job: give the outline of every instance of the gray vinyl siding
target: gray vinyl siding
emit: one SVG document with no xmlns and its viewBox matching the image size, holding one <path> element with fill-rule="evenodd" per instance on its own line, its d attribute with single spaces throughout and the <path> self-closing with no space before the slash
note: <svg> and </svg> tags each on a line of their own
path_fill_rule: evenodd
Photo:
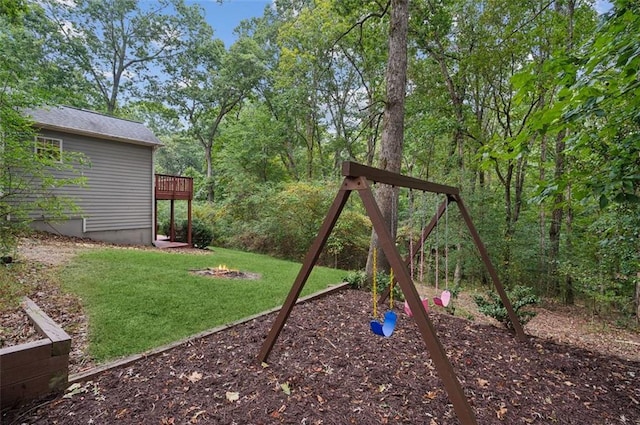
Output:
<svg viewBox="0 0 640 425">
<path fill-rule="evenodd" d="M 74 151 L 83 153 L 91 164 L 81 168 L 81 173 L 86 179 L 85 186 L 70 186 L 58 189 L 59 193 L 71 197 L 81 209 L 81 215 L 86 221 L 86 232 L 134 229 L 148 229 L 152 227 L 153 151 L 152 147 L 106 140 L 51 131 L 42 131 L 42 135 L 62 139 L 64 152 Z"/>
</svg>

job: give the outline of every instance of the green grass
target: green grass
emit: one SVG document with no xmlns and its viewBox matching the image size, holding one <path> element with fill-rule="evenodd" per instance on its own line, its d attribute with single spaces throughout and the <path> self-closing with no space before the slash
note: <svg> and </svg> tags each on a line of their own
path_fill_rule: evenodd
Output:
<svg viewBox="0 0 640 425">
<path fill-rule="evenodd" d="M 21 298 L 27 294 L 28 290 L 25 286 L 20 283 L 19 279 L 19 275 L 24 272 L 25 268 L 24 264 L 12 263 L 14 264 L 0 265 L 0 311 L 5 311 L 19 307 Z"/>
<path fill-rule="evenodd" d="M 275 259 L 265 256 L 224 249 L 215 248 L 212 255 L 191 255 L 142 250 L 110 249 L 91 251 L 81 254 L 61 272 L 65 288 L 81 297 L 89 318 L 90 355 L 99 362 L 118 357 L 144 351 L 194 334 L 207 329 L 243 318 L 282 304 L 300 268 L 300 264 Z M 315 267 L 303 290 L 302 297 L 342 281 L 346 273 L 340 270 Z M 261 278 L 256 280 L 231 280 L 192 275 L 188 270 L 215 267 L 223 263 L 232 269 L 261 274 Z"/>
</svg>

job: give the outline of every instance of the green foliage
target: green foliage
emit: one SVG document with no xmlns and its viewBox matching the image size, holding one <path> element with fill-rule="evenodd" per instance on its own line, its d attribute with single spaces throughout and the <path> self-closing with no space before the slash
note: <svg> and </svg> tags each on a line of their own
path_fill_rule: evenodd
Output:
<svg viewBox="0 0 640 425">
<path fill-rule="evenodd" d="M 25 286 L 20 283 L 19 277 L 20 273 L 24 273 L 25 265 L 19 263 L 3 264 L 0 260 L 0 311 L 6 311 L 15 308 L 19 305 L 21 297 L 27 295 Z M 0 348 L 3 345 L 0 336 Z"/>
<path fill-rule="evenodd" d="M 192 222 L 192 242 L 195 247 L 205 249 L 211 245 L 214 236 L 213 231 L 210 225 L 201 220 L 196 218 Z M 183 227 L 185 225 L 183 221 Z"/>
<path fill-rule="evenodd" d="M 47 88 L 48 73 L 56 70 L 45 60 L 37 32 L 26 24 L 42 23 L 40 15 L 35 12 L 14 15 L 11 22 L 5 21 L 5 14 L 0 14 L 0 55 L 3 59 L 0 63 L 0 256 L 9 253 L 16 243 L 18 238 L 27 228 L 33 214 L 37 213 L 55 219 L 60 219 L 76 209 L 72 200 L 61 196 L 57 189 L 67 185 L 81 185 L 85 181 L 79 175 L 86 162 L 84 156 L 63 150 L 63 158 L 54 158 L 44 155 L 37 155 L 34 150 L 35 131 L 27 111 L 57 96 L 56 88 Z"/>
<path fill-rule="evenodd" d="M 637 281 L 637 275 L 640 264 L 640 205 L 636 204 L 613 205 L 600 213 L 594 221 L 592 215 L 581 233 L 574 236 L 581 241 L 575 248 L 575 255 L 562 261 L 559 266 L 559 272 L 564 279 L 571 279 L 577 294 L 587 299 L 594 313 L 628 317 L 634 314 L 633 300 Z"/>
<path fill-rule="evenodd" d="M 376 276 L 377 288 L 378 294 L 380 294 L 388 288 L 390 284 L 390 274 L 383 271 L 379 271 Z M 394 301 L 404 301 L 404 295 L 400 287 L 396 281 L 393 286 L 393 297 Z"/>
<path fill-rule="evenodd" d="M 353 289 L 361 289 L 365 287 L 367 283 L 367 273 L 363 270 L 350 271 L 346 276 L 342 279 L 350 284 L 348 285 Z"/>
<path fill-rule="evenodd" d="M 539 302 L 539 297 L 534 293 L 533 289 L 525 286 L 516 286 L 506 292 L 515 313 L 522 325 L 527 323 L 537 314 L 533 311 L 526 309 L 528 307 L 537 305 Z M 505 325 L 508 329 L 513 330 L 513 325 L 499 295 L 493 291 L 489 291 L 486 296 L 475 295 L 474 300 L 480 312 L 487 316 L 494 318 Z"/>
<path fill-rule="evenodd" d="M 138 1 L 101 1 L 79 0 L 72 3 L 48 0 L 43 2 L 48 17 L 56 26 L 47 39 L 49 47 L 56 52 L 56 57 L 68 64 L 69 68 L 78 70 L 89 84 L 83 88 L 92 96 L 92 108 L 112 114 L 117 112 L 123 97 L 134 97 L 161 77 L 162 65 L 175 60 L 175 56 L 187 50 L 191 43 L 198 43 L 198 37 L 211 38 L 212 30 L 205 22 L 200 9 L 194 5 L 188 6 L 181 0 L 157 0 L 152 8 L 148 8 Z M 155 73 L 148 72 L 153 65 Z"/>
<path fill-rule="evenodd" d="M 332 264 L 335 268 L 352 269 L 365 268 L 370 240 L 371 228 L 371 223 L 369 218 L 361 211 L 354 209 L 343 210 L 328 240 L 322 258 L 324 264 Z"/>
<path fill-rule="evenodd" d="M 197 218 L 192 218 L 192 243 L 194 247 L 204 249 L 210 246 L 213 240 L 214 236 L 212 227 L 209 224 L 202 220 Z M 183 242 L 187 242 L 188 220 L 183 220 L 180 225 L 176 230 L 176 239 Z"/>
<path fill-rule="evenodd" d="M 215 248 L 212 253 L 205 255 L 192 255 L 143 250 L 124 250 L 114 249 L 94 250 L 81 254 L 60 272 L 64 288 L 80 296 L 84 302 L 89 322 L 89 350 L 93 358 L 100 362 L 113 358 L 141 352 L 272 308 L 283 302 L 300 268 L 300 264 L 275 259 L 264 256 L 219 248 Z M 301 295 L 308 295 L 341 281 L 345 271 L 315 267 Z M 235 280 L 194 275 L 189 271 L 214 267 L 223 264 L 231 269 L 260 274 L 260 279 Z"/>
<path fill-rule="evenodd" d="M 192 243 L 195 247 L 204 249 L 211 245 L 214 238 L 214 232 L 212 224 L 211 209 L 207 204 L 194 203 L 192 206 Z M 177 241 L 183 242 L 187 242 L 188 222 L 186 207 L 185 203 L 177 203 L 174 207 L 175 232 Z M 158 233 L 165 235 L 170 235 L 170 214 L 168 202 L 159 205 L 158 212 Z"/>
</svg>

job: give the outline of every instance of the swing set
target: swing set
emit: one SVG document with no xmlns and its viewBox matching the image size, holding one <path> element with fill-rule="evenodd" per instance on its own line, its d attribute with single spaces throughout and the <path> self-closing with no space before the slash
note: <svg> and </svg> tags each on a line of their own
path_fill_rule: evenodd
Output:
<svg viewBox="0 0 640 425">
<path fill-rule="evenodd" d="M 423 230 L 418 242 L 418 252 L 445 212 L 449 203 L 455 202 L 481 256 L 482 260 L 505 307 L 512 323 L 518 340 L 525 340 L 526 336 L 488 255 L 486 248 L 480 238 L 457 188 L 430 182 L 347 161 L 343 163 L 342 172 L 344 180 L 313 243 L 307 252 L 301 268 L 282 307 L 279 312 L 258 354 L 258 359 L 261 363 L 266 361 L 331 233 L 351 193 L 355 191 L 359 194 L 378 238 L 379 245 L 396 275 L 392 276 L 391 283 L 395 280 L 400 287 L 437 371 L 443 383 L 460 423 L 464 425 L 477 425 L 475 415 L 465 395 L 413 282 L 409 265 L 413 260 L 413 250 L 404 261 L 398 251 L 373 194 L 369 182 L 387 184 L 393 186 L 446 195 L 445 201 L 441 204 L 429 223 Z M 372 332 L 386 337 L 385 330 L 390 335 L 395 327 L 395 322 L 390 315 L 388 321 L 371 323 Z M 392 285 L 390 283 L 379 300 L 383 302 L 391 295 Z M 444 293 L 440 298 L 444 305 L 444 298 Z"/>
</svg>

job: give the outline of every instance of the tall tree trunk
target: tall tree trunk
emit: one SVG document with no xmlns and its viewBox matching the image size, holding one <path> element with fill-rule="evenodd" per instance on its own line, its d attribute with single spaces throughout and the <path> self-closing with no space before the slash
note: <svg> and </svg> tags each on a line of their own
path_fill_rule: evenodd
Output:
<svg viewBox="0 0 640 425">
<path fill-rule="evenodd" d="M 207 168 L 206 173 L 206 185 L 207 201 L 211 203 L 214 201 L 214 185 L 213 178 L 212 155 L 212 143 L 204 143 L 205 151 L 206 164 Z"/>
<path fill-rule="evenodd" d="M 636 320 L 639 324 L 640 322 L 640 271 L 636 276 Z"/>
<path fill-rule="evenodd" d="M 561 289 L 560 278 L 558 272 L 558 267 L 560 260 L 560 240 L 562 223 L 564 211 L 563 205 L 564 199 L 564 193 L 560 192 L 555 196 L 553 203 L 554 207 L 552 212 L 549 233 L 549 276 L 553 295 L 561 295 Z M 557 182 L 564 175 L 564 155 L 565 143 L 564 139 L 566 132 L 562 131 L 556 136 L 555 151 L 555 161 L 554 178 Z"/>
<path fill-rule="evenodd" d="M 544 204 L 541 203 L 539 211 L 539 250 L 538 259 L 539 279 L 538 283 L 540 287 L 544 286 L 548 276 L 547 264 L 545 252 L 546 250 L 546 213 Z M 547 158 L 547 145 L 546 136 L 542 136 L 540 151 L 540 160 L 539 179 L 541 182 L 545 181 L 546 175 L 545 165 Z"/>
<path fill-rule="evenodd" d="M 378 167 L 393 172 L 400 172 L 402 159 L 404 127 L 404 107 L 406 88 L 407 56 L 407 42 L 409 7 L 409 0 L 391 0 L 391 15 L 389 33 L 389 45 L 388 62 L 386 72 L 386 101 L 384 114 L 380 153 Z M 381 185 L 376 193 L 376 198 L 381 211 L 391 231 L 392 236 L 396 234 L 397 226 L 397 207 L 398 189 L 387 185 Z M 366 270 L 370 276 L 373 270 L 373 250 L 378 247 L 378 237 L 373 231 Z M 379 251 L 377 264 L 380 269 L 389 270 L 388 260 Z"/>
<path fill-rule="evenodd" d="M 566 192 L 566 232 L 567 236 L 566 241 L 566 247 L 567 255 L 570 259 L 572 256 L 572 251 L 573 247 L 572 238 L 573 214 L 573 210 L 571 206 L 572 197 L 571 192 L 571 186 L 569 182 Z M 567 275 L 563 281 L 563 290 L 564 302 L 568 305 L 574 305 L 575 300 L 572 275 Z"/>
<path fill-rule="evenodd" d="M 569 277 L 562 282 L 558 273 L 558 267 L 560 260 L 560 245 L 562 222 L 566 206 L 569 202 L 564 192 L 560 192 L 555 196 L 549 233 L 550 239 L 550 276 L 553 292 L 562 296 L 566 303 L 573 303 L 573 290 L 572 281 Z M 564 130 L 559 133 L 556 138 L 555 155 L 555 164 L 554 177 L 555 181 L 560 181 L 565 173 L 566 166 L 565 155 L 565 140 L 568 135 L 568 131 Z M 567 30 L 567 44 L 565 48 L 568 53 L 573 49 L 573 43 L 574 23 L 573 23 L 576 0 L 569 0 L 566 4 Z M 556 10 L 562 14 L 563 3 L 556 3 Z M 569 227 L 566 231 L 570 231 Z"/>
</svg>

